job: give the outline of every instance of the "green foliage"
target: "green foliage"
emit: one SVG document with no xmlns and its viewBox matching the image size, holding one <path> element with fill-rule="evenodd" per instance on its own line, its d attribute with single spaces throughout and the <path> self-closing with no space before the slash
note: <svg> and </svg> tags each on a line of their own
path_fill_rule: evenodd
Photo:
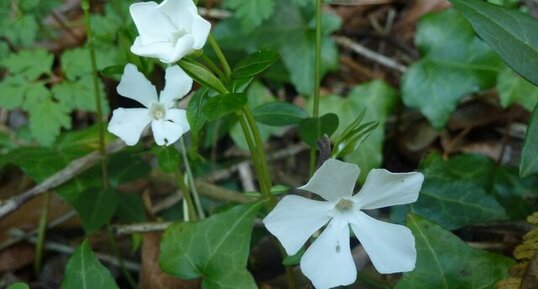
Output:
<svg viewBox="0 0 538 289">
<path fill-rule="evenodd" d="M 81 219 L 84 229 L 88 235 L 97 231 L 110 221 L 115 214 L 118 204 L 118 200 L 117 193 L 112 190 L 106 190 L 102 188 L 97 188 L 90 188 L 80 193 L 72 204 Z"/>
<path fill-rule="evenodd" d="M 348 155 L 352 153 L 357 150 L 362 143 L 366 140 L 378 125 L 378 122 L 373 121 L 364 123 L 363 120 L 367 110 L 363 110 L 363 111 L 352 123 L 348 125 L 342 133 L 336 137 L 331 155 L 334 157 L 343 157 Z"/>
<path fill-rule="evenodd" d="M 279 52 L 283 63 L 290 74 L 290 80 L 299 92 L 305 95 L 310 95 L 314 89 L 315 49 L 314 1 L 303 7 L 285 0 L 275 0 L 275 11 L 269 19 L 246 35 L 240 32 L 241 23 L 234 19 L 229 19 L 218 24 L 215 30 L 215 36 L 224 49 L 246 52 L 252 52 L 265 47 L 269 47 Z M 328 36 L 340 27 L 341 21 L 335 14 L 323 13 L 322 66 L 322 75 L 338 66 L 338 52 L 334 42 Z"/>
<path fill-rule="evenodd" d="M 98 260 L 91 250 L 88 240 L 85 240 L 74 252 L 67 265 L 64 279 L 60 288 L 63 289 L 118 289 L 114 279 L 110 273 Z"/>
<path fill-rule="evenodd" d="M 538 173 L 538 104 L 535 108 L 528 127 L 524 144 L 521 157 L 520 169 L 520 173 L 523 177 Z"/>
<path fill-rule="evenodd" d="M 12 284 L 6 289 L 30 289 L 29 286 L 21 282 L 17 282 L 17 283 Z"/>
<path fill-rule="evenodd" d="M 429 14 L 421 19 L 418 25 L 415 41 L 423 56 L 421 60 L 411 65 L 404 75 L 402 82 L 402 99 L 407 106 L 420 109 L 423 115 L 437 128 L 442 128 L 445 124 L 461 98 L 470 93 L 476 92 L 494 86 L 498 72 L 502 64 L 496 54 L 481 40 L 475 34 L 471 26 L 460 13 L 454 10 L 447 10 L 437 13 Z"/>
<path fill-rule="evenodd" d="M 255 108 L 252 113 L 257 122 L 272 126 L 280 126 L 293 125 L 297 124 L 309 116 L 304 110 L 297 106 L 286 102 L 275 101 L 263 104 Z"/>
<path fill-rule="evenodd" d="M 259 26 L 263 21 L 267 19 L 273 14 L 275 5 L 274 0 L 225 0 L 222 5 L 226 8 L 230 8 L 235 10 L 234 16 L 241 22 L 241 26 L 244 32 L 248 32 Z"/>
<path fill-rule="evenodd" d="M 381 165 L 383 157 L 382 153 L 385 136 L 384 128 L 387 118 L 394 112 L 398 99 L 396 91 L 386 83 L 380 80 L 376 80 L 371 82 L 356 86 L 352 90 L 346 98 L 332 95 L 322 98 L 320 102 L 320 112 L 322 114 L 331 112 L 337 114 L 339 119 L 339 127 L 334 136 L 339 136 L 343 134 L 344 130 L 357 119 L 364 110 L 366 111 L 363 121 L 367 122 L 374 121 L 378 122 L 379 126 L 359 147 L 356 151 L 346 156 L 344 160 L 358 164 L 362 171 L 366 172 Z M 365 179 L 367 174 L 363 173 L 359 178 L 362 183 Z"/>
<path fill-rule="evenodd" d="M 191 62 L 184 60 L 180 60 L 178 63 L 181 68 L 192 78 L 197 82 L 204 86 L 215 90 L 222 94 L 226 94 L 228 91 L 225 87 L 223 83 L 210 71 L 205 67 L 197 63 Z"/>
<path fill-rule="evenodd" d="M 202 288 L 207 289 L 230 289 L 237 288 L 252 289 L 257 288 L 253 278 L 246 269 L 249 252 L 250 239 L 253 223 L 262 203 L 253 203 L 234 207 L 225 212 L 214 215 L 202 221 L 195 223 L 190 222 L 173 224 L 165 233 L 161 242 L 159 262 L 161 268 L 164 272 L 183 279 L 190 279 L 203 277 Z"/>
<path fill-rule="evenodd" d="M 467 19 L 480 36 L 485 41 L 516 71 L 531 82 L 538 86 L 538 75 L 535 68 L 538 67 L 538 19 L 518 11 L 476 0 L 450 0 L 455 6 Z"/>
<path fill-rule="evenodd" d="M 518 75 L 507 67 L 498 75 L 497 84 L 497 89 L 499 93 L 500 103 L 503 108 L 506 108 L 515 103 L 520 104 L 528 110 L 531 111 L 538 102 L 538 87 L 529 82 Z"/>
<path fill-rule="evenodd" d="M 209 98 L 211 93 L 211 90 L 204 88 L 200 88 L 194 93 L 189 101 L 186 114 L 190 127 L 192 133 L 195 134 L 199 132 L 207 121 L 207 117 L 205 115 L 202 110 Z"/>
<path fill-rule="evenodd" d="M 484 288 L 494 289 L 496 282 L 507 276 L 508 270 L 513 263 L 511 259 L 492 253 L 470 248 L 461 240 L 450 232 L 444 230 L 439 226 L 418 216 L 410 215 L 406 222 L 416 239 L 417 259 L 416 267 L 413 271 L 405 273 L 395 288 L 400 289 L 421 289 L 442 288 L 446 289 L 459 288 L 467 288 L 472 289 Z"/>
<path fill-rule="evenodd" d="M 245 78 L 254 77 L 263 72 L 279 59 L 278 53 L 265 49 L 255 52 L 243 59 L 234 67 L 232 77 L 237 78 Z"/>
<path fill-rule="evenodd" d="M 6 58 L 0 61 L 0 65 L 8 69 L 12 74 L 20 76 L 30 81 L 38 79 L 42 75 L 51 73 L 51 70 L 54 59 L 53 55 L 43 49 L 37 49 L 33 50 L 23 50 L 16 54 L 13 54 Z"/>
<path fill-rule="evenodd" d="M 222 117 L 226 115 L 240 111 L 247 103 L 247 95 L 244 93 L 233 93 L 229 94 L 215 96 L 209 99 L 206 103 L 202 109 L 202 111 L 208 120 L 214 120 Z"/>
<path fill-rule="evenodd" d="M 306 118 L 302 120 L 299 124 L 299 134 L 302 140 L 311 146 L 316 147 L 319 139 L 325 135 L 330 136 L 338 129 L 339 119 L 337 115 L 333 113 L 328 113 L 316 118 Z"/>
<path fill-rule="evenodd" d="M 117 215 L 123 220 L 128 222 L 137 223 L 146 221 L 146 211 L 143 199 L 139 196 L 134 194 L 117 194 L 118 198 Z"/>
<path fill-rule="evenodd" d="M 179 151 L 173 146 L 160 146 L 155 148 L 158 162 L 159 166 L 161 170 L 167 173 L 172 173 L 176 172 L 179 168 L 181 157 Z"/>
</svg>

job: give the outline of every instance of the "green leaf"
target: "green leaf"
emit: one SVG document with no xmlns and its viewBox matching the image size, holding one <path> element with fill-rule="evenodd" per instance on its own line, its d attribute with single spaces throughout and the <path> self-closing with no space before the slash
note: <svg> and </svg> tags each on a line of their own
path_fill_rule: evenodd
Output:
<svg viewBox="0 0 538 289">
<path fill-rule="evenodd" d="M 364 109 L 363 112 L 348 126 L 346 128 L 335 140 L 333 149 L 331 153 L 332 157 L 344 157 L 356 151 L 359 147 L 370 135 L 377 127 L 379 123 L 374 121 L 364 123 L 363 119 L 366 112 Z"/>
<path fill-rule="evenodd" d="M 311 1 L 306 7 L 300 7 L 295 3 L 285 0 L 275 0 L 275 11 L 269 19 L 260 26 L 254 29 L 247 35 L 241 32 L 241 24 L 235 19 L 231 19 L 220 22 L 215 29 L 215 36 L 224 49 L 240 51 L 250 53 L 264 47 L 268 47 L 279 52 L 283 63 L 290 74 L 291 81 L 299 92 L 304 95 L 310 95 L 314 88 L 315 54 L 315 4 Z M 322 18 L 322 31 L 323 35 L 322 44 L 322 75 L 338 67 L 338 50 L 333 40 L 328 36 L 339 28 L 342 20 L 335 14 L 324 11 Z"/>
<path fill-rule="evenodd" d="M 24 283 L 20 282 L 16 282 L 18 283 L 11 284 L 7 289 L 30 289 L 29 286 Z"/>
<path fill-rule="evenodd" d="M 256 52 L 250 55 L 243 59 L 234 67 L 232 75 L 233 78 L 248 78 L 253 77 L 263 72 L 279 59 L 278 53 L 271 50 L 264 49 Z"/>
<path fill-rule="evenodd" d="M 433 288 L 446 289 L 460 288 L 477 289 L 495 288 L 496 283 L 508 275 L 508 270 L 514 263 L 511 259 L 492 253 L 471 248 L 456 236 L 436 225 L 418 216 L 410 215 L 406 222 L 416 239 L 417 259 L 415 270 L 404 274 L 400 281 L 396 285 L 395 289 L 429 289 Z"/>
<path fill-rule="evenodd" d="M 502 63 L 496 54 L 481 40 L 475 34 L 473 29 L 463 16 L 456 11 L 452 9 L 430 14 L 421 19 L 418 25 L 415 41 L 423 54 L 424 58 L 410 66 L 403 77 L 402 84 L 403 101 L 407 106 L 420 109 L 423 115 L 437 128 L 442 128 L 445 124 L 461 98 L 468 94 L 489 88 L 495 85 L 498 71 Z"/>
<path fill-rule="evenodd" d="M 253 109 L 252 113 L 257 122 L 272 126 L 280 126 L 293 125 L 297 124 L 302 120 L 308 117 L 308 114 L 301 108 L 295 105 L 285 102 L 276 101 L 272 102 L 266 103 Z"/>
<path fill-rule="evenodd" d="M 187 60 L 180 60 L 178 63 L 181 68 L 192 78 L 197 82 L 204 86 L 215 90 L 222 94 L 227 94 L 228 91 L 219 79 L 212 73 L 208 69 L 201 65 L 196 63 L 185 61 Z"/>
<path fill-rule="evenodd" d="M 12 54 L 5 59 L 0 60 L 0 65 L 5 67 L 13 74 L 19 75 L 29 80 L 34 80 L 44 74 L 50 74 L 52 66 L 54 60 L 54 56 L 44 49 L 37 49 L 33 50 L 23 50 L 15 54 Z"/>
<path fill-rule="evenodd" d="M 167 173 L 172 173 L 176 172 L 179 168 L 181 157 L 179 151 L 173 146 L 159 146 L 157 149 L 157 158 L 159 166 L 161 170 Z"/>
<path fill-rule="evenodd" d="M 467 226 L 485 223 L 492 221 L 503 220 L 507 219 L 505 211 L 498 202 L 481 188 L 469 181 L 446 181 L 439 179 L 427 177 L 421 189 L 418 201 L 410 205 L 412 212 L 435 222 L 444 228 L 449 230 L 453 230 Z"/>
<path fill-rule="evenodd" d="M 524 219 L 529 215 L 536 211 L 536 201 L 538 198 L 538 175 L 535 175 L 523 178 L 520 177 L 516 168 L 512 167 L 499 167 L 493 176 L 493 183 L 491 192 L 497 200 L 505 209 L 508 215 L 511 220 L 520 220 Z"/>
<path fill-rule="evenodd" d="M 0 107 L 11 110 L 12 109 L 20 108 L 23 104 L 28 88 L 27 81 L 20 76 L 15 75 L 6 77 L 0 84 Z"/>
<path fill-rule="evenodd" d="M 528 80 L 538 86 L 538 75 L 535 68 L 538 67 L 538 19 L 519 11 L 488 3 L 483 1 L 469 0 L 450 0 L 454 5 L 468 20 L 479 35 L 485 41 L 516 71 Z"/>
<path fill-rule="evenodd" d="M 96 108 L 95 93 L 93 81 L 93 77 L 91 75 L 87 75 L 75 81 L 64 81 L 54 86 L 51 90 L 53 97 L 57 99 L 64 105 L 71 110 L 79 109 L 82 110 L 95 112 Z M 108 114 L 109 107 L 101 81 L 99 79 L 99 87 L 102 106 L 104 114 Z"/>
<path fill-rule="evenodd" d="M 138 223 L 146 221 L 146 212 L 144 203 L 143 199 L 139 196 L 134 194 L 118 194 L 119 200 L 116 214 L 125 221 L 133 223 Z"/>
<path fill-rule="evenodd" d="M 110 184 L 115 187 L 146 177 L 150 172 L 151 168 L 143 158 L 138 150 L 124 149 L 124 150 L 111 156 L 108 163 L 109 177 Z"/>
<path fill-rule="evenodd" d="M 520 104 L 528 110 L 531 111 L 538 102 L 538 87 L 529 82 L 518 75 L 507 67 L 498 75 L 497 85 L 501 106 L 506 108 L 515 103 Z"/>
<path fill-rule="evenodd" d="M 267 19 L 273 14 L 275 5 L 274 0 L 224 0 L 222 5 L 226 8 L 230 8 L 235 10 L 234 16 L 240 20 L 243 31 L 248 32 L 259 26 L 263 21 Z"/>
<path fill-rule="evenodd" d="M 5 37 L 11 40 L 14 45 L 20 45 L 26 47 L 32 46 L 37 37 L 39 26 L 35 15 L 29 14 L 14 18 L 9 15 L 11 9 L 2 8 L 3 11 L 0 12 L 0 17 L 2 17 L 4 21 L 0 25 L 0 35 Z M 4 3 L 11 3 L 8 1 L 4 1 Z"/>
<path fill-rule="evenodd" d="M 224 116 L 238 111 L 242 108 L 247 104 L 247 97 L 245 93 L 232 93 L 228 94 L 215 96 L 209 99 L 202 109 L 202 111 L 208 120 L 214 120 Z"/>
<path fill-rule="evenodd" d="M 111 274 L 98 260 L 91 250 L 88 240 L 85 240 L 75 251 L 68 263 L 65 272 L 65 276 L 60 289 L 118 289 L 114 279 Z"/>
<path fill-rule="evenodd" d="M 190 127 L 192 133 L 196 133 L 199 132 L 207 121 L 207 117 L 205 115 L 202 111 L 202 109 L 207 102 L 210 96 L 211 92 L 209 89 L 202 87 L 194 93 L 189 101 L 186 114 Z"/>
<path fill-rule="evenodd" d="M 520 167 L 520 175 L 524 177 L 538 172 L 538 104 L 535 108 L 530 121 L 527 131 L 524 144 L 522 151 Z"/>
<path fill-rule="evenodd" d="M 62 128 L 68 129 L 71 128 L 71 119 L 69 115 L 70 111 L 67 107 L 60 103 L 53 101 L 49 92 L 43 86 L 43 89 L 28 91 L 25 107 L 30 113 L 30 130 L 35 138 L 43 145 L 51 145 L 60 133 Z"/>
<path fill-rule="evenodd" d="M 182 279 L 189 279 L 204 277 L 201 288 L 230 289 L 238 288 L 245 289 L 257 289 L 254 279 L 246 269 L 249 252 L 250 241 L 254 220 L 261 206 L 260 202 L 236 206 L 222 213 L 214 215 L 197 223 L 175 223 L 166 231 L 161 242 L 161 253 L 159 257 L 159 263 L 162 270 L 167 273 Z"/>
<path fill-rule="evenodd" d="M 111 220 L 115 213 L 118 205 L 118 200 L 117 193 L 112 190 L 107 190 L 100 188 L 89 188 L 78 195 L 78 196 L 72 204 L 81 219 L 84 229 L 88 235 L 97 231 Z"/>
<path fill-rule="evenodd" d="M 299 135 L 303 141 L 311 146 L 316 146 L 319 139 L 325 134 L 331 136 L 336 130 L 338 128 L 339 120 L 337 115 L 333 113 L 329 113 L 317 118 L 306 118 L 302 120 L 299 124 Z"/>
</svg>

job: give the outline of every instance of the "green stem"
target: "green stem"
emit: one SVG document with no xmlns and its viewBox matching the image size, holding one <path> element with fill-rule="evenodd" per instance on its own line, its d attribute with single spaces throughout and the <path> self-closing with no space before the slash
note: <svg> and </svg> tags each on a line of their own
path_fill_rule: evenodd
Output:
<svg viewBox="0 0 538 289">
<path fill-rule="evenodd" d="M 90 4 L 89 0 L 82 0 L 81 5 L 84 13 L 85 27 L 87 35 L 87 43 L 90 55 L 90 60 L 92 68 L 93 86 L 96 106 L 97 122 L 99 134 L 99 151 L 101 155 L 101 169 L 103 186 L 107 191 L 109 187 L 105 142 L 105 125 L 103 117 L 103 113 L 99 83 L 95 49 L 93 39 L 90 14 Z"/>
<path fill-rule="evenodd" d="M 252 161 L 258 177 L 258 181 L 260 189 L 260 191 L 264 192 L 268 190 L 265 180 L 261 176 L 262 169 L 261 169 L 259 157 L 257 153 L 256 147 L 252 138 L 252 133 L 245 115 L 241 114 L 239 117 L 240 124 L 248 146 L 251 154 Z"/>
<path fill-rule="evenodd" d="M 50 208 L 51 193 L 47 192 L 45 195 L 45 199 L 43 205 L 42 210 L 39 221 L 37 235 L 36 250 L 35 255 L 34 270 L 37 275 L 41 269 L 42 258 L 46 232 L 48 220 L 49 206 Z"/>
<path fill-rule="evenodd" d="M 315 64 L 315 86 L 313 94 L 313 118 L 318 118 L 319 116 L 320 88 L 321 78 L 321 40 L 322 34 L 321 30 L 322 12 L 322 0 L 316 0 L 316 31 Z M 316 147 L 311 147 L 310 154 L 310 174 L 312 175 L 315 169 L 317 153 Z"/>
<path fill-rule="evenodd" d="M 195 208 L 191 195 L 190 191 L 186 183 L 185 182 L 185 178 L 182 172 L 178 169 L 176 172 L 176 177 L 178 181 L 178 184 L 182 192 L 183 197 L 187 205 L 189 220 L 193 221 L 197 221 L 197 217 Z"/>
<path fill-rule="evenodd" d="M 208 36 L 208 40 L 210 44 L 221 64 L 227 77 L 229 78 L 231 76 L 232 72 L 227 60 L 222 51 L 222 50 L 212 35 L 211 34 Z"/>
<path fill-rule="evenodd" d="M 113 232 L 110 226 L 108 226 L 108 232 L 109 240 L 111 247 L 112 250 L 115 256 L 118 261 L 122 273 L 128 282 L 131 288 L 134 289 L 138 289 L 137 283 L 135 281 L 131 275 L 128 271 L 124 263 L 124 261 L 122 257 L 118 248 L 118 245 Z"/>
<path fill-rule="evenodd" d="M 200 200 L 198 192 L 195 183 L 193 175 L 188 158 L 186 146 L 183 138 L 181 138 L 180 141 L 180 148 L 184 162 L 187 175 L 187 177 L 190 187 L 190 191 L 192 194 L 194 201 L 194 205 L 195 205 L 200 219 L 204 219 L 206 217 L 202 206 Z"/>
<path fill-rule="evenodd" d="M 202 58 L 207 66 L 211 70 L 219 76 L 219 78 L 223 79 L 227 77 L 226 76 L 222 70 L 206 55 L 204 54 L 203 53 Z"/>
</svg>

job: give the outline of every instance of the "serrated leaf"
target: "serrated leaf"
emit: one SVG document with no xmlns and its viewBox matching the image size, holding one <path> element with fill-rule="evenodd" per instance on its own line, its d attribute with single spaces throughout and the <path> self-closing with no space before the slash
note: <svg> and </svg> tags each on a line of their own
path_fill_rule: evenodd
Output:
<svg viewBox="0 0 538 289">
<path fill-rule="evenodd" d="M 97 188 L 93 187 L 86 190 L 79 194 L 72 204 L 81 219 L 84 230 L 88 235 L 97 231 L 111 220 L 115 213 L 118 205 L 118 200 L 117 193 L 112 190 L 106 190 L 102 188 Z"/>
<path fill-rule="evenodd" d="M 77 109 L 82 110 L 95 112 L 96 110 L 95 92 L 92 75 L 87 75 L 75 81 L 64 81 L 54 86 L 51 90 L 54 97 L 71 110 Z M 101 82 L 99 79 L 99 87 L 103 114 L 108 114 L 109 108 L 107 99 L 105 97 L 105 93 Z"/>
<path fill-rule="evenodd" d="M 36 39 L 39 28 L 35 15 L 29 14 L 23 15 L 15 18 L 13 17 L 9 17 L 9 8 L 7 12 L 8 15 L 0 15 L 7 21 L 1 25 L 0 34 L 11 40 L 13 44 L 28 47 L 32 45 Z M 9 3 L 6 0 L 5 3 Z"/>
<path fill-rule="evenodd" d="M 489 195 L 481 188 L 469 181 L 444 181 L 440 179 L 432 178 L 427 178 L 423 184 L 420 193 L 418 201 L 410 205 L 412 212 L 435 222 L 444 228 L 450 230 L 455 230 L 470 225 L 482 224 L 492 221 L 505 220 L 507 217 L 504 209 L 493 197 Z"/>
<path fill-rule="evenodd" d="M 18 283 L 11 284 L 7 289 L 30 289 L 29 286 L 24 283 L 20 282 L 16 282 Z"/>
<path fill-rule="evenodd" d="M 524 177 L 533 174 L 538 173 L 538 105 L 536 105 L 530 121 L 528 126 L 524 144 L 522 151 L 520 167 L 520 175 Z"/>
<path fill-rule="evenodd" d="M 511 259 L 492 253 L 471 248 L 456 236 L 437 225 L 418 216 L 410 215 L 407 219 L 407 225 L 411 230 L 416 239 L 417 259 L 416 266 L 413 271 L 405 273 L 394 289 L 429 289 L 433 288 L 446 289 L 460 288 L 473 289 L 494 289 L 496 282 L 508 275 L 508 269 L 515 263 Z"/>
<path fill-rule="evenodd" d="M 229 94 L 215 96 L 209 99 L 206 103 L 202 109 L 202 111 L 208 120 L 214 120 L 224 116 L 238 111 L 242 108 L 247 104 L 247 97 L 245 93 L 233 93 Z"/>
<path fill-rule="evenodd" d="M 235 10 L 234 16 L 240 20 L 242 25 L 243 31 L 248 32 L 259 26 L 263 21 L 267 19 L 273 14 L 275 5 L 274 0 L 225 0 L 222 5 L 226 8 L 230 8 Z"/>
<path fill-rule="evenodd" d="M 483 1 L 469 0 L 450 0 L 454 5 L 467 19 L 482 39 L 488 43 L 512 68 L 534 84 L 538 86 L 538 75 L 535 68 L 538 67 L 538 19 L 519 11 L 488 3 Z"/>
<path fill-rule="evenodd" d="M 176 172 L 179 168 L 181 157 L 179 151 L 173 146 L 159 146 L 157 149 L 157 158 L 159 166 L 161 170 L 167 173 L 172 173 Z"/>
<path fill-rule="evenodd" d="M 28 80 L 36 80 L 40 76 L 44 74 L 50 74 L 52 66 L 54 60 L 54 56 L 44 49 L 36 49 L 34 50 L 23 50 L 15 54 L 12 54 L 5 59 L 0 60 L 0 65 L 7 68 L 12 74 L 20 75 Z"/>
<path fill-rule="evenodd" d="M 301 108 L 297 106 L 290 103 L 284 102 L 276 101 L 263 104 L 253 109 L 252 113 L 255 119 L 259 122 L 267 125 L 274 126 L 284 126 L 297 124 L 303 119 L 307 118 L 308 114 Z"/>
<path fill-rule="evenodd" d="M 303 141 L 311 146 L 316 146 L 319 139 L 325 134 L 331 136 L 337 129 L 339 124 L 339 120 L 337 115 L 333 113 L 325 114 L 318 118 L 306 118 L 302 120 L 299 124 L 299 135 Z"/>
<path fill-rule="evenodd" d="M 243 59 L 234 67 L 232 75 L 233 78 L 247 78 L 254 77 L 264 71 L 268 68 L 274 63 L 278 60 L 278 53 L 266 49 L 262 49 L 250 55 Z"/>
<path fill-rule="evenodd" d="M 118 289 L 114 279 L 111 274 L 98 260 L 91 250 L 88 240 L 85 240 L 75 251 L 68 263 L 65 272 L 65 276 L 60 289 Z"/>
<path fill-rule="evenodd" d="M 424 56 L 422 60 L 411 65 L 404 75 L 402 83 L 402 97 L 405 104 L 410 107 L 418 108 L 434 127 L 441 128 L 447 121 L 461 98 L 468 94 L 492 87 L 496 81 L 496 77 L 502 63 L 496 54 L 481 40 L 475 34 L 471 26 L 460 13 L 452 9 L 427 15 L 421 19 L 418 25 L 415 41 Z"/>
<path fill-rule="evenodd" d="M 248 289 L 257 289 L 254 279 L 246 269 L 253 223 L 262 203 L 238 205 L 225 212 L 217 214 L 197 223 L 175 223 L 166 231 L 161 242 L 161 252 L 159 258 L 159 264 L 163 271 L 179 278 L 188 279 L 203 277 L 202 288 L 229 289 L 237 288 Z"/>
<path fill-rule="evenodd" d="M 0 84 L 0 107 L 11 110 L 12 109 L 20 108 L 24 102 L 26 93 L 28 88 L 26 80 L 20 76 L 15 75 L 6 77 Z"/>
<path fill-rule="evenodd" d="M 507 67 L 499 73 L 497 83 L 497 88 L 501 105 L 504 109 L 515 103 L 520 104 L 528 110 L 531 111 L 538 102 L 538 87 L 518 75 L 513 71 Z"/>
<path fill-rule="evenodd" d="M 71 119 L 69 115 L 70 111 L 68 108 L 60 103 L 54 101 L 49 97 L 45 97 L 39 101 L 32 100 L 30 105 L 27 98 L 25 105 L 28 104 L 27 108 L 30 114 L 30 130 L 35 138 L 43 145 L 51 145 L 60 133 L 62 128 L 69 129 L 71 126 Z M 37 96 L 30 95 L 30 91 L 27 96 L 29 99 Z"/>
</svg>

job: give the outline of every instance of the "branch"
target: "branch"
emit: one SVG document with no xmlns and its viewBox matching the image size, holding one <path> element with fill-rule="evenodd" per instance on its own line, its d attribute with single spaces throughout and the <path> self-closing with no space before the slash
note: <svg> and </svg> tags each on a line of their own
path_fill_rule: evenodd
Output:
<svg viewBox="0 0 538 289">
<path fill-rule="evenodd" d="M 49 190 L 57 187 L 65 183 L 91 167 L 101 160 L 101 156 L 99 152 L 93 152 L 78 159 L 74 160 L 67 166 L 63 169 L 55 174 L 49 177 L 39 184 L 32 188 L 6 201 L 0 203 L 0 218 L 1 218 L 12 212 L 31 199 Z M 107 154 L 111 154 L 119 151 L 125 147 L 125 143 L 121 140 L 117 140 L 107 145 L 106 150 Z"/>
</svg>

